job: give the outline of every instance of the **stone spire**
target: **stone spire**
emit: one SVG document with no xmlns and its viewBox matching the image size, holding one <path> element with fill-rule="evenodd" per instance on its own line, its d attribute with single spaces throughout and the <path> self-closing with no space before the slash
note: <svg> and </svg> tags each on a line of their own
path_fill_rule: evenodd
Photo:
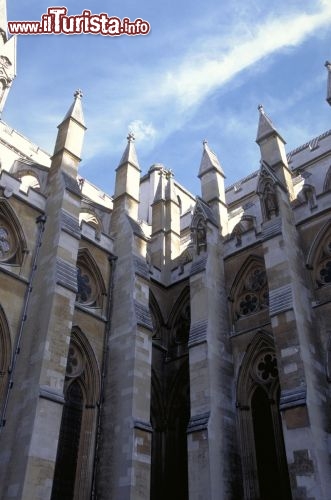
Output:
<svg viewBox="0 0 331 500">
<path fill-rule="evenodd" d="M 219 161 L 216 155 L 210 148 L 206 139 L 203 142 L 203 153 L 201 161 L 200 166 L 198 177 L 201 179 L 203 175 L 212 170 L 218 171 L 224 178 L 225 176 L 223 170 Z"/>
<path fill-rule="evenodd" d="M 6 0 L 0 0 L 0 78 L 0 113 L 2 113 L 11 85 L 16 75 L 16 35 L 8 39 L 7 32 L 7 17 Z"/>
<path fill-rule="evenodd" d="M 66 121 L 66 120 L 70 118 L 74 120 L 80 124 L 80 125 L 85 126 L 84 115 L 83 117 L 82 100 L 83 94 L 81 89 L 79 89 L 75 91 L 74 96 L 74 100 L 63 120 L 62 123 Z"/>
<path fill-rule="evenodd" d="M 331 106 L 331 62 L 327 61 L 326 60 L 325 67 L 326 67 L 328 72 L 327 85 L 327 95 L 326 99 L 329 105 Z"/>
<path fill-rule="evenodd" d="M 152 206 L 152 221 L 151 256 L 153 265 L 160 269 L 162 278 L 166 284 L 170 282 L 172 262 L 180 254 L 180 208 L 176 190 L 172 171 L 164 168 L 159 171 L 159 180 Z"/>
<path fill-rule="evenodd" d="M 258 106 L 259 114 L 260 112 L 259 121 L 256 141 L 260 146 L 260 143 L 270 136 L 272 136 L 275 134 L 282 140 L 285 145 L 286 143 L 277 130 L 274 126 L 271 120 L 265 113 L 263 106 L 261 104 Z"/>
<path fill-rule="evenodd" d="M 224 183 L 225 177 L 222 167 L 215 153 L 210 148 L 207 141 L 203 140 L 203 152 L 198 177 L 200 178 L 201 184 L 202 199 L 211 207 L 215 216 L 217 222 L 222 229 L 222 233 L 226 235 L 227 229 L 228 218 L 225 194 L 225 187 Z"/>
<path fill-rule="evenodd" d="M 285 141 L 274 126 L 270 118 L 265 113 L 263 106 L 259 104 L 258 108 L 259 112 L 259 121 L 256 141 L 260 148 L 261 152 L 261 159 L 267 163 L 268 165 L 272 167 L 276 165 L 280 162 L 287 166 L 287 161 L 285 149 Z"/>
<path fill-rule="evenodd" d="M 119 164 L 119 165 L 118 169 L 122 164 L 129 163 L 139 169 L 140 169 L 136 151 L 134 143 L 135 139 L 133 132 L 129 132 L 127 139 L 128 142 Z"/>
<path fill-rule="evenodd" d="M 116 175 L 114 201 L 114 213 L 121 209 L 122 209 L 132 218 L 136 220 L 138 216 L 139 195 L 140 183 L 140 174 L 141 172 L 134 144 L 135 139 L 133 134 L 129 133 L 127 137 L 127 145 L 116 170 Z"/>
<path fill-rule="evenodd" d="M 82 151 L 84 136 L 86 128 L 82 108 L 82 90 L 77 90 L 74 94 L 74 101 L 70 107 L 63 120 L 58 127 L 58 133 L 53 156 L 52 159 L 52 167 L 60 167 L 67 173 L 76 179 L 77 173 L 78 165 L 81 160 L 80 156 Z"/>
<path fill-rule="evenodd" d="M 259 121 L 256 141 L 260 148 L 261 156 L 261 174 L 265 171 L 273 180 L 273 182 L 278 182 L 289 194 L 290 199 L 294 198 L 292 175 L 288 165 L 285 147 L 286 142 L 285 141 L 274 126 L 270 118 L 265 113 L 262 105 L 258 105 L 259 115 Z"/>
</svg>

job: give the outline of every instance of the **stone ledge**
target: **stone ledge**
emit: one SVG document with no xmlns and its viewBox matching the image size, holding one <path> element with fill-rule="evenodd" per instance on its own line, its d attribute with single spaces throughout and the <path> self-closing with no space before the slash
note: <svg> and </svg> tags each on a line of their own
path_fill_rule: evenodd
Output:
<svg viewBox="0 0 331 500">
<path fill-rule="evenodd" d="M 210 411 L 205 413 L 194 416 L 191 417 L 187 428 L 187 434 L 204 430 L 207 430 L 210 415 Z"/>
<path fill-rule="evenodd" d="M 293 304 L 292 289 L 291 284 L 289 284 L 278 288 L 274 290 L 269 290 L 269 313 L 271 317 L 280 313 L 280 312 L 284 312 L 293 308 Z"/>
<path fill-rule="evenodd" d="M 292 389 L 281 391 L 279 410 L 283 410 L 298 406 L 302 406 L 306 404 L 306 400 L 307 390 L 305 386 L 301 387 L 297 387 Z"/>
<path fill-rule="evenodd" d="M 207 320 L 203 320 L 192 325 L 190 329 L 188 346 L 189 348 L 204 342 L 206 342 L 207 338 L 207 332 L 208 322 Z"/>
<path fill-rule="evenodd" d="M 151 331 L 153 331 L 153 326 L 149 309 L 135 300 L 134 303 L 137 324 Z"/>
<path fill-rule="evenodd" d="M 66 288 L 75 293 L 78 291 L 77 286 L 77 268 L 60 258 L 57 258 L 56 263 L 56 283 L 61 285 Z"/>
<path fill-rule="evenodd" d="M 39 397 L 46 399 L 50 401 L 62 404 L 66 403 L 63 395 L 60 391 L 49 386 L 40 386 L 39 391 Z"/>
<path fill-rule="evenodd" d="M 134 257 L 133 261 L 135 274 L 147 280 L 149 280 L 150 276 L 150 274 L 148 266 L 145 261 L 141 258 L 137 257 Z"/>
<path fill-rule="evenodd" d="M 77 239 L 81 239 L 81 232 L 78 220 L 76 218 L 66 211 L 62 209 L 61 212 L 61 229 Z"/>
<path fill-rule="evenodd" d="M 193 261 L 192 264 L 190 274 L 190 276 L 192 276 L 201 272 L 205 271 L 207 262 L 207 256 L 203 256 L 203 257 L 198 259 L 198 260 Z"/>
<path fill-rule="evenodd" d="M 133 428 L 136 429 L 137 429 L 152 433 L 153 431 L 153 429 L 150 423 L 134 419 L 133 424 Z"/>
</svg>

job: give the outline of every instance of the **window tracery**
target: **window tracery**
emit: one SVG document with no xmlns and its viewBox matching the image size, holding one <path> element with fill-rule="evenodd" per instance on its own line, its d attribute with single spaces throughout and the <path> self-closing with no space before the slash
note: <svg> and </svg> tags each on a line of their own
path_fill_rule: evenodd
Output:
<svg viewBox="0 0 331 500">
<path fill-rule="evenodd" d="M 76 269 L 77 267 L 77 287 L 76 302 L 85 307 L 102 308 L 102 296 L 106 294 L 106 290 L 101 273 L 88 249 L 83 249 L 79 251 Z"/>
<path fill-rule="evenodd" d="M 26 246 L 25 239 L 22 231 L 11 210 L 6 203 L 1 203 L 0 206 L 0 263 L 9 264 L 21 264 L 24 250 L 25 252 Z"/>
<path fill-rule="evenodd" d="M 242 454 L 246 458 L 242 463 L 244 496 L 248 498 L 289 498 L 288 473 L 286 455 L 283 445 L 281 420 L 279 416 L 279 380 L 275 348 L 272 335 L 259 330 L 253 338 L 248 347 L 241 364 L 238 376 L 237 385 L 238 431 Z M 273 478 L 271 489 L 266 482 L 266 478 Z M 273 447 L 265 454 L 266 444 Z M 275 487 L 277 483 L 278 492 Z"/>
<path fill-rule="evenodd" d="M 266 272 L 262 267 L 254 267 L 248 274 L 240 291 L 236 306 L 236 314 L 237 318 L 249 315 L 257 312 L 264 308 L 268 307 L 269 303 L 269 297 Z"/>
<path fill-rule="evenodd" d="M 329 237 L 327 241 L 323 246 L 317 269 L 317 274 L 316 278 L 319 286 L 323 286 L 331 284 L 331 237 Z"/>
<path fill-rule="evenodd" d="M 268 383 L 278 378 L 277 360 L 274 352 L 270 351 L 265 353 L 256 360 L 254 370 L 255 373 L 260 382 L 264 383 Z"/>
<path fill-rule="evenodd" d="M 0 227 L 0 259 L 3 260 L 7 260 L 8 256 L 12 252 L 10 252 L 12 245 L 12 238 L 11 238 L 9 233 L 8 228 L 1 224 Z"/>
<path fill-rule="evenodd" d="M 18 250 L 18 241 L 13 230 L 8 222 L 0 216 L 0 262 L 8 264 L 16 264 L 19 259 Z"/>
<path fill-rule="evenodd" d="M 95 429 L 97 414 L 97 403 L 100 397 L 100 375 L 96 358 L 93 349 L 83 332 L 76 325 L 72 330 L 68 353 L 64 387 L 65 403 L 63 409 L 52 492 L 51 499 L 66 498 L 90 498 L 92 475 L 89 464 L 94 452 L 95 442 Z"/>
<path fill-rule="evenodd" d="M 76 345 L 72 343 L 71 343 L 69 347 L 67 364 L 66 371 L 66 377 L 71 378 L 75 378 L 80 376 L 84 370 L 84 363 L 82 353 L 78 350 Z"/>
<path fill-rule="evenodd" d="M 77 285 L 78 291 L 76 297 L 77 302 L 84 304 L 90 304 L 92 292 L 92 281 L 91 277 L 83 267 L 77 267 Z"/>
</svg>

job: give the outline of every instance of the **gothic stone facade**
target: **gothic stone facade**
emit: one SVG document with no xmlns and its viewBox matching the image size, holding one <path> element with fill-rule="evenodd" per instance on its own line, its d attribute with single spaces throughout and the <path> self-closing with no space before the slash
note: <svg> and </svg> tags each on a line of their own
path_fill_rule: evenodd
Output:
<svg viewBox="0 0 331 500">
<path fill-rule="evenodd" d="M 62 499 L 145 500 L 329 499 L 331 487 L 330 458 L 331 409 L 331 130 L 286 154 L 284 140 L 260 106 L 257 140 L 262 156 L 259 170 L 225 190 L 222 166 L 205 141 L 200 167 L 201 197 L 193 197 L 162 164 L 155 164 L 142 177 L 132 135 L 116 170 L 115 196 L 107 196 L 77 173 L 85 129 L 80 91 L 60 125 L 52 157 L 0 121 L 0 395 L 1 411 L 0 456 L 0 498 L 32 500 Z M 330 97 L 330 68 L 328 64 L 328 93 Z"/>
</svg>

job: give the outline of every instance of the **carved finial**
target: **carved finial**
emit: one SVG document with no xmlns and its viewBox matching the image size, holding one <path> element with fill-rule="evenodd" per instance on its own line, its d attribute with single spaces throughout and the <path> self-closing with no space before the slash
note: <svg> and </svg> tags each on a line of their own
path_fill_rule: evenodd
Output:
<svg viewBox="0 0 331 500">
<path fill-rule="evenodd" d="M 325 62 L 325 66 L 330 72 L 331 68 L 331 62 L 327 61 Z"/>
<path fill-rule="evenodd" d="M 205 147 L 208 143 L 207 139 L 204 139 L 203 142 L 203 146 Z"/>
<path fill-rule="evenodd" d="M 83 93 L 81 89 L 77 89 L 74 94 L 74 97 L 77 98 L 81 99 L 83 97 Z"/>
<path fill-rule="evenodd" d="M 165 175 L 167 180 L 168 180 L 172 177 L 174 177 L 174 174 L 172 170 L 171 169 L 167 169 L 166 171 L 165 169 Z"/>
<path fill-rule="evenodd" d="M 259 104 L 258 106 L 258 110 L 259 112 L 264 114 L 264 109 L 262 104 Z"/>
<path fill-rule="evenodd" d="M 132 142 L 135 141 L 135 137 L 133 132 L 131 131 L 130 131 L 127 137 L 128 142 Z"/>
</svg>

